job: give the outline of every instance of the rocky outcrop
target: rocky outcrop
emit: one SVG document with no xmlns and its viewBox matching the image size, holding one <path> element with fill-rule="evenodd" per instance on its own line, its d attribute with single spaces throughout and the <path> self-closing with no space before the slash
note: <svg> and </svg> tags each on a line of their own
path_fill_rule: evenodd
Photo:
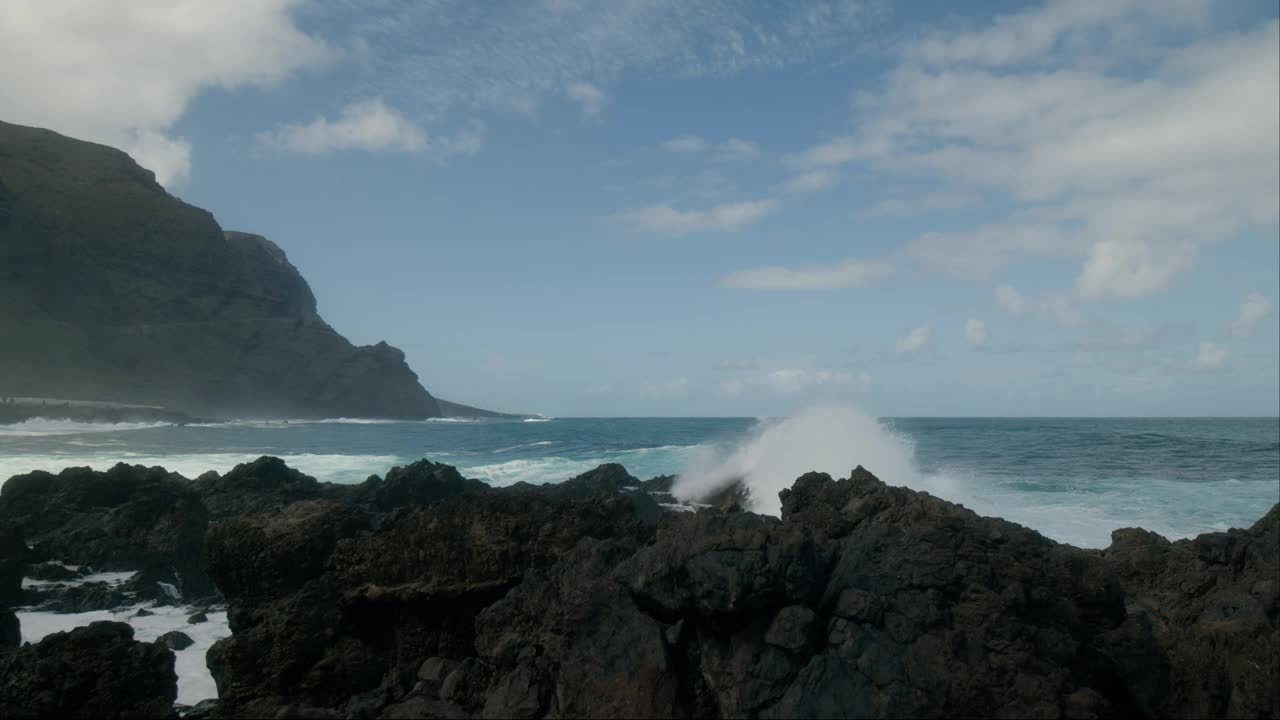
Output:
<svg viewBox="0 0 1280 720">
<path fill-rule="evenodd" d="M 95 622 L 88 626 L 50 635 L 40 642 L 15 649 L 0 649 L 0 718 L 166 718 L 175 716 L 172 706 L 177 694 L 173 654 L 164 644 L 135 642 L 132 629 L 126 624 L 115 622 Z"/>
<path fill-rule="evenodd" d="M 171 583 L 190 599 L 217 591 L 204 571 L 204 542 L 208 514 L 196 491 L 186 479 L 161 469 L 119 464 L 104 473 L 84 468 L 69 468 L 56 475 L 39 471 L 10 478 L 0 490 L 0 520 L 24 526 L 27 539 L 42 559 L 92 566 L 96 571 L 140 571 L 134 592 L 162 593 L 159 582 Z"/>
<path fill-rule="evenodd" d="M 259 513 L 281 510 L 295 503 L 327 498 L 369 515 L 373 523 L 399 508 L 425 506 L 451 496 L 490 490 L 483 482 L 463 478 L 455 468 L 424 460 L 388 471 L 385 478 L 375 475 L 359 485 L 321 483 L 271 456 L 237 466 L 225 475 L 209 472 L 192 481 L 160 468 L 118 465 L 105 473 L 71 467 L 57 475 L 40 472 L 12 477 L 0 491 L 0 523 L 29 528 L 36 556 L 45 561 L 28 568 L 27 577 L 43 581 L 17 593 L 11 605 L 24 605 L 40 611 L 72 613 L 109 609 L 141 602 L 174 604 L 212 598 L 218 592 L 205 570 L 204 540 L 208 524 Z M 91 571 L 134 571 L 128 579 L 86 580 Z M 23 576 L 19 561 L 12 561 L 15 589 Z M 0 580 L 8 566 L 0 559 Z M 62 563 L 82 566 L 73 571 Z M 27 548 L 17 539 L 15 547 Z"/>
<path fill-rule="evenodd" d="M 1173 543 L 1142 529 L 1126 529 L 1113 532 L 1112 544 L 1102 555 L 1126 592 L 1126 631 L 1132 635 L 1151 635 L 1160 649 L 1155 658 L 1135 655 L 1122 656 L 1122 666 L 1135 681 L 1136 695 L 1151 715 L 1193 717 L 1280 717 L 1280 695 L 1275 678 L 1280 677 L 1280 639 L 1276 638 L 1280 610 L 1280 564 L 1276 563 L 1280 540 L 1280 506 L 1276 506 L 1250 529 L 1206 534 L 1193 539 Z"/>
<path fill-rule="evenodd" d="M 908 489 L 888 487 L 860 467 L 844 481 L 811 473 L 784 494 L 781 520 L 742 512 L 652 513 L 657 505 L 622 468 L 606 466 L 562 486 L 467 493 L 391 512 L 375 530 L 367 514 L 325 499 L 298 503 L 276 513 L 229 520 L 212 529 L 209 541 L 210 571 L 227 597 L 232 635 L 211 648 L 208 660 L 220 690 L 218 716 L 541 717 L 616 717 L 977 716 L 1036 717 L 1277 716 L 1276 584 L 1280 509 L 1252 528 L 1175 543 L 1125 530 L 1105 553 L 1056 544 L 1029 530 Z"/>
<path fill-rule="evenodd" d="M 28 548 L 25 543 L 21 526 L 0 520 L 0 648 L 20 645 L 21 638 L 19 622 L 11 608 L 21 604 L 22 592 L 22 582 L 28 558 Z"/>
<path fill-rule="evenodd" d="M 279 247 L 259 235 L 223 231 L 209 213 L 169 195 L 146 170 L 117 149 L 71 139 L 50 131 L 0 122 L 0 348 L 0 396 L 48 397 L 161 406 L 200 417 L 329 417 L 346 416 L 424 418 L 442 415 L 436 400 L 423 388 L 400 350 L 385 344 L 355 347 L 320 318 L 311 289 Z"/>
</svg>

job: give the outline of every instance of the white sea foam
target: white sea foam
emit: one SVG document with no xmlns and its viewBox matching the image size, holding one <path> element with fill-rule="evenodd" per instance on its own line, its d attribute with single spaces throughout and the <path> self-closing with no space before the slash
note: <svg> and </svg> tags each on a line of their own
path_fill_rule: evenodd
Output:
<svg viewBox="0 0 1280 720">
<path fill-rule="evenodd" d="M 522 422 L 530 423 L 534 423 L 549 422 L 556 418 L 546 417 L 539 417 L 535 418 L 525 418 Z"/>
<path fill-rule="evenodd" d="M 537 442 L 529 443 L 493 450 L 494 454 L 506 452 L 513 450 L 534 447 L 543 447 L 555 444 L 555 441 L 541 441 Z"/>
<path fill-rule="evenodd" d="M 202 700 L 217 697 L 216 687 L 206 665 L 205 658 L 208 650 L 214 642 L 230 635 L 225 611 L 207 612 L 208 622 L 189 625 L 186 618 L 196 610 L 190 607 L 145 606 L 152 615 L 143 617 L 131 617 L 143 605 L 138 605 L 114 610 L 69 614 L 38 612 L 17 612 L 23 641 L 35 643 L 52 633 L 66 631 L 98 621 L 111 620 L 128 623 L 134 628 L 136 640 L 149 643 L 170 630 L 178 630 L 189 636 L 195 643 L 188 648 L 175 652 L 175 668 L 178 684 L 178 704 L 192 705 Z"/>
<path fill-rule="evenodd" d="M 145 423 L 130 422 L 116 423 L 104 422 L 100 423 L 38 418 L 0 426 L 0 437 L 35 437 L 135 431 L 171 426 L 170 424 L 157 422 Z"/>
<path fill-rule="evenodd" d="M 479 465 L 463 468 L 463 473 L 469 477 L 477 478 L 495 486 L 507 486 L 521 481 L 537 484 L 563 481 L 599 466 L 603 461 L 597 459 L 579 460 L 552 456 L 548 457 L 513 460 L 501 463 Z"/>
<path fill-rule="evenodd" d="M 1110 483 L 1101 478 L 1090 478 L 1087 490 L 1067 485 L 1030 492 L 1013 480 L 985 477 L 981 473 L 955 467 L 927 473 L 918 469 L 911 441 L 867 414 L 853 408 L 828 406 L 811 409 L 790 418 L 762 420 L 738 443 L 728 448 L 703 447 L 683 470 L 673 487 L 674 496 L 688 501 L 740 479 L 748 490 L 752 511 L 776 515 L 780 512 L 779 490 L 792 486 L 795 479 L 809 470 L 844 478 L 859 463 L 889 485 L 906 486 L 961 504 L 982 515 L 998 517 L 1035 529 L 1051 539 L 1083 547 L 1106 547 L 1112 530 L 1123 527 L 1143 527 L 1173 539 L 1227 529 L 1221 517 L 1260 517 L 1278 498 L 1274 482 L 1232 483 L 1230 492 L 1216 492 L 1212 503 L 1204 503 L 1204 484 L 1157 479 L 1141 482 L 1125 479 Z"/>
<path fill-rule="evenodd" d="M 749 491 L 751 510 L 777 516 L 782 508 L 777 492 L 791 486 L 796 478 L 809 471 L 828 472 L 834 477 L 845 476 L 860 463 L 889 484 L 907 485 L 916 479 L 911 441 L 881 425 L 873 416 L 849 407 L 824 406 L 813 408 L 789 418 L 760 421 L 742 442 L 729 450 L 707 447 L 697 454 L 680 474 L 673 488 L 673 495 L 684 500 L 696 499 L 739 479 Z"/>
<path fill-rule="evenodd" d="M 95 573 L 68 580 L 39 580 L 25 577 L 22 581 L 22 588 L 32 588 L 59 585 L 79 585 L 89 583 L 101 582 L 110 585 L 120 585 L 132 578 L 137 573 L 134 571 L 123 571 L 119 572 L 107 572 Z M 79 569 L 75 566 L 63 565 L 70 569 Z"/>
<path fill-rule="evenodd" d="M 41 470 L 56 473 L 67 467 L 89 467 L 100 471 L 109 469 L 119 462 L 150 467 L 160 466 L 189 478 L 193 478 L 210 470 L 226 473 L 238 464 L 252 461 L 269 452 L 247 453 L 210 453 L 161 455 L 101 450 L 94 452 L 59 454 L 29 454 L 0 456 L 0 481 L 15 475 Z M 371 474 L 383 474 L 393 465 L 404 464 L 404 459 L 391 455 L 354 455 L 301 453 L 297 454 L 278 454 L 289 466 L 323 481 L 339 483 L 360 483 Z"/>
</svg>

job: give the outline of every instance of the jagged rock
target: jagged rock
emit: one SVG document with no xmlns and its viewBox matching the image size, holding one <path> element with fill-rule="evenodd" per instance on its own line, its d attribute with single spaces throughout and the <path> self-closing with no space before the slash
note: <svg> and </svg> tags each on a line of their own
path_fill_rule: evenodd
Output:
<svg viewBox="0 0 1280 720">
<path fill-rule="evenodd" d="M 205 612 L 201 611 L 190 615 L 187 619 L 188 624 L 199 624 L 207 622 L 208 618 Z"/>
<path fill-rule="evenodd" d="M 320 497 L 320 485 L 315 479 L 289 467 L 280 458 L 264 456 L 252 462 L 240 464 L 223 476 L 211 471 L 196 478 L 193 484 L 209 512 L 209 520 L 216 522 L 230 518 L 282 509 L 295 502 Z"/>
<path fill-rule="evenodd" d="M 58 581 L 75 580 L 87 574 L 83 569 L 73 569 L 56 562 L 45 562 L 28 566 L 25 572 L 25 577 L 35 580 L 48 581 Z"/>
<path fill-rule="evenodd" d="M 19 621 L 10 608 L 21 603 L 22 593 L 22 581 L 29 554 L 22 527 L 13 523 L 0 521 L 0 648 L 19 645 L 21 639 Z"/>
<path fill-rule="evenodd" d="M 187 634 L 175 630 L 163 634 L 157 638 L 156 642 L 165 646 L 174 651 L 184 650 L 195 643 Z"/>
<path fill-rule="evenodd" d="M 134 641 L 131 627 L 119 622 L 95 622 L 88 626 L 50 635 L 40 642 L 15 649 L 0 650 L 0 717 L 14 718 L 61 717 L 80 718 L 167 718 L 173 715 L 172 705 L 177 693 L 173 653 L 163 645 Z"/>
<path fill-rule="evenodd" d="M 1280 624 L 1280 508 L 1279 504 L 1249 529 L 1236 529 L 1172 543 L 1160 536 L 1141 529 L 1116 530 L 1103 556 L 1125 590 L 1127 618 L 1116 639 L 1121 643 L 1150 635 L 1156 647 L 1134 647 L 1119 660 L 1145 711 L 1155 716 L 1214 717 L 1280 717 L 1280 697 L 1275 679 L 1280 676 L 1277 628 Z"/>
<path fill-rule="evenodd" d="M 848 716 L 1152 717 L 1191 714 L 1276 716 L 1276 579 L 1280 510 L 1274 510 L 1253 528 L 1176 543 L 1126 530 L 1107 551 L 1083 551 L 918 492 L 886 486 L 861 467 L 844 480 L 808 474 L 782 495 L 782 519 L 741 512 L 666 513 L 655 525 L 634 498 L 646 495 L 620 467 L 605 466 L 565 487 L 529 487 L 468 493 L 393 512 L 374 530 L 364 514 L 331 502 L 307 501 L 273 514 L 227 521 L 210 533 L 210 569 L 226 595 L 233 636 L 214 645 L 208 660 L 220 690 L 217 716 L 548 717 L 805 717 Z"/>
<path fill-rule="evenodd" d="M 350 501 L 372 512 L 386 513 L 399 508 L 428 505 L 439 500 L 457 495 L 488 490 L 489 486 L 481 481 L 464 478 L 454 467 L 429 461 L 424 459 L 407 466 L 391 468 L 384 479 L 374 475 L 356 489 Z M 344 499 L 336 487 L 328 491 L 328 496 L 337 499 Z"/>
<path fill-rule="evenodd" d="M 634 545 L 649 533 L 624 496 L 555 502 L 535 492 L 488 492 L 445 498 L 427 507 L 399 510 L 387 517 L 376 534 L 369 534 L 367 516 L 333 503 L 314 501 L 295 504 L 278 514 L 231 520 L 213 529 L 210 536 L 210 571 L 228 599 L 228 619 L 234 635 L 215 644 L 208 660 L 220 690 L 220 715 L 274 714 L 286 705 L 299 713 L 305 708 L 340 708 L 347 713 L 354 698 L 378 691 L 380 707 L 408 697 L 427 658 L 465 659 L 474 651 L 476 614 L 521 582 L 527 571 L 552 567 L 583 538 L 629 538 Z M 439 690 L 457 701 L 473 702 L 486 687 L 493 670 L 486 661 L 471 657 L 471 662 L 450 672 Z M 300 690 L 283 700 L 274 688 L 297 686 Z"/>
<path fill-rule="evenodd" d="M 74 564 L 91 566 L 100 571 L 141 571 L 153 576 L 176 575 L 186 591 L 196 595 L 216 590 L 204 571 L 204 541 L 208 514 L 197 493 L 186 479 L 161 469 L 119 464 L 104 473 L 84 468 L 67 468 L 57 475 L 39 471 L 10 478 L 0 491 L 0 520 L 21 523 L 41 554 Z"/>
<path fill-rule="evenodd" d="M 80 613 L 121 607 L 132 603 L 133 597 L 121 590 L 119 585 L 115 585 L 105 582 L 91 582 L 79 584 L 57 584 L 25 589 L 22 604 L 36 611 L 59 613 Z"/>
</svg>

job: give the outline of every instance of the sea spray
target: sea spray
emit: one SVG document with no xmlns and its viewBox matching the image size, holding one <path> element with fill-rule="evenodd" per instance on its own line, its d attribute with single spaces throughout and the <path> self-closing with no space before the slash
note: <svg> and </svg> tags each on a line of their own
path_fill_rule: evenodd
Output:
<svg viewBox="0 0 1280 720">
<path fill-rule="evenodd" d="M 841 478 L 860 463 L 890 485 L 916 485 L 921 478 L 915 467 L 912 441 L 868 414 L 849 406 L 824 405 L 810 408 L 792 417 L 760 421 L 735 448 L 708 447 L 698 454 L 680 474 L 673 488 L 673 494 L 683 500 L 697 500 L 739 481 L 748 493 L 749 508 L 756 513 L 780 515 L 779 491 L 791 486 L 797 477 L 811 471 L 825 472 Z"/>
</svg>

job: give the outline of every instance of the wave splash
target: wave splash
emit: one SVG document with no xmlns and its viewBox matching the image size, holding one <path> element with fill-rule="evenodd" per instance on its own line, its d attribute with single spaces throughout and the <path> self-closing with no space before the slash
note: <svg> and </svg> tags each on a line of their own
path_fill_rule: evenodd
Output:
<svg viewBox="0 0 1280 720">
<path fill-rule="evenodd" d="M 782 508 L 777 492 L 791 486 L 797 477 L 811 471 L 825 472 L 835 477 L 844 477 L 859 463 L 889 484 L 919 486 L 923 478 L 915 467 L 913 445 L 910 439 L 893 431 L 871 415 L 855 408 L 843 406 L 817 406 L 789 418 L 762 419 L 741 443 L 732 448 L 706 447 L 680 473 L 673 487 L 673 495 L 683 500 L 695 500 L 713 493 L 738 480 L 748 492 L 751 511 L 778 516 Z"/>
<path fill-rule="evenodd" d="M 0 425 L 0 437 L 31 437 L 119 432 L 157 428 L 171 426 L 171 423 L 159 422 L 92 422 L 38 418 L 34 418 L 11 424 Z"/>
</svg>

